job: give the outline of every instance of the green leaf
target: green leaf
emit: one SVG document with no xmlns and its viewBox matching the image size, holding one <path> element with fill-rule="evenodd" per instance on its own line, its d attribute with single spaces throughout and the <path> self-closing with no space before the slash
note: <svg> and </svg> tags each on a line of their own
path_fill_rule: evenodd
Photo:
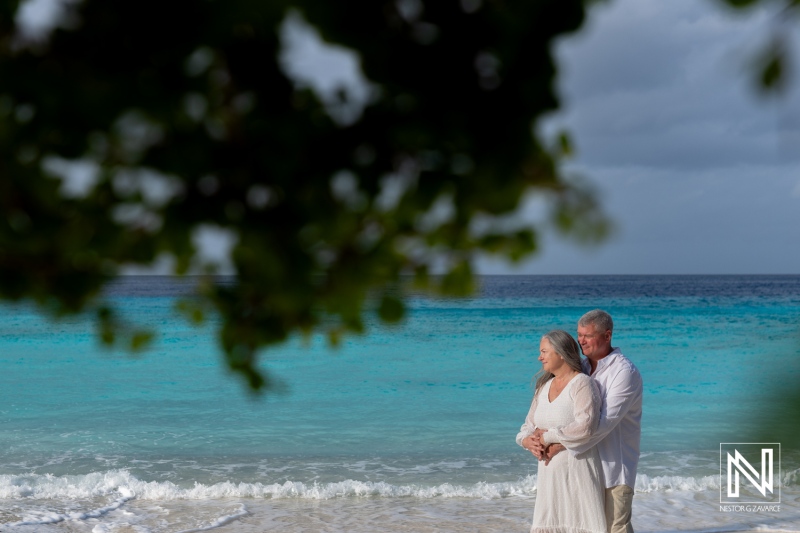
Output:
<svg viewBox="0 0 800 533">
<path fill-rule="evenodd" d="M 140 330 L 133 333 L 130 338 L 130 349 L 134 352 L 139 352 L 144 350 L 150 346 L 153 340 L 154 336 L 153 332 L 145 330 Z"/>
<path fill-rule="evenodd" d="M 574 150 L 572 141 L 570 135 L 566 132 L 561 132 L 558 137 L 558 147 L 560 156 L 563 158 L 569 157 L 574 155 Z"/>
<path fill-rule="evenodd" d="M 330 347 L 338 348 L 341 344 L 342 338 L 342 332 L 341 328 L 331 328 L 327 332 L 328 340 Z"/>
<path fill-rule="evenodd" d="M 453 296 L 460 297 L 467 296 L 473 293 L 475 289 L 474 281 L 471 264 L 466 260 L 462 260 L 453 266 L 442 278 L 440 284 L 440 289 L 441 293 L 447 296 Z"/>
<path fill-rule="evenodd" d="M 785 70 L 783 64 L 783 56 L 779 53 L 774 53 L 766 62 L 761 71 L 761 85 L 766 89 L 775 89 L 780 86 L 784 79 L 784 74 Z"/>
<path fill-rule="evenodd" d="M 383 321 L 387 323 L 396 323 L 402 320 L 405 315 L 405 307 L 402 301 L 394 295 L 384 295 L 381 300 L 378 310 L 378 314 Z"/>
<path fill-rule="evenodd" d="M 762 0 L 721 0 L 734 8 L 743 8 L 750 7 L 758 3 L 762 2 Z"/>
<path fill-rule="evenodd" d="M 175 303 L 175 309 L 186 317 L 193 325 L 198 326 L 204 322 L 205 318 L 204 302 L 197 299 L 182 299 Z"/>
</svg>

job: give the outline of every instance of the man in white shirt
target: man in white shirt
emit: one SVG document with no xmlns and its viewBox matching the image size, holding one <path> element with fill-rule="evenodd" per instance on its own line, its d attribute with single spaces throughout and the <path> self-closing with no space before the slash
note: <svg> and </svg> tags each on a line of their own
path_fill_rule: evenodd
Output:
<svg viewBox="0 0 800 533">
<path fill-rule="evenodd" d="M 608 312 L 597 309 L 584 314 L 578 322 L 578 342 L 586 358 L 583 362 L 584 371 L 597 381 L 602 397 L 601 417 L 598 428 L 589 441 L 571 449 L 570 453 L 581 453 L 596 445 L 602 462 L 605 480 L 605 510 L 609 533 L 633 533 L 631 522 L 631 511 L 640 447 L 643 385 L 640 373 L 633 363 L 623 355 L 619 349 L 611 346 L 613 322 Z M 540 447 L 541 459 L 548 460 L 565 448 L 559 444 L 552 444 L 545 449 Z"/>
</svg>

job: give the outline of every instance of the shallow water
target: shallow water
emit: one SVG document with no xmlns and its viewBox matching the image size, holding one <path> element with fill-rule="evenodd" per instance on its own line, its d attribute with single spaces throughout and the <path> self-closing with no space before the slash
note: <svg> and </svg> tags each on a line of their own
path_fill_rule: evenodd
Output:
<svg viewBox="0 0 800 533">
<path fill-rule="evenodd" d="M 786 414 L 776 399 L 776 382 L 798 382 L 800 280 L 798 276 L 484 277 L 481 295 L 465 300 L 412 299 L 410 317 L 402 327 L 386 328 L 372 321 L 367 336 L 348 338 L 339 351 L 330 350 L 322 338 L 292 342 L 264 353 L 264 369 L 288 384 L 290 393 L 254 401 L 220 365 L 211 328 L 196 330 L 173 313 L 175 301 L 188 288 L 168 278 L 128 278 L 109 293 L 131 321 L 158 328 L 157 345 L 140 358 L 99 351 L 90 324 L 77 318 L 51 324 L 23 306 L 0 307 L 0 522 L 2 530 L 134 531 L 175 532 L 221 527 L 233 531 L 374 531 L 377 523 L 387 531 L 526 531 L 535 499 L 536 463 L 513 442 L 529 406 L 539 335 L 554 327 L 573 331 L 580 314 L 594 307 L 606 308 L 615 318 L 614 342 L 638 365 L 645 382 L 642 454 L 633 517 L 637 531 L 663 531 L 713 528 L 799 530 L 800 451 L 785 444 L 782 451 L 783 507 L 779 513 L 720 512 L 720 443 L 746 440 Z"/>
</svg>

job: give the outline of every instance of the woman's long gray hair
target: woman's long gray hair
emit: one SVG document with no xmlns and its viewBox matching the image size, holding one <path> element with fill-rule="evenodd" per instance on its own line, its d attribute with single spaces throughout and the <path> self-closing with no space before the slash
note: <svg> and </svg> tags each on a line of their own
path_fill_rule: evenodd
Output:
<svg viewBox="0 0 800 533">
<path fill-rule="evenodd" d="M 570 368 L 579 372 L 583 372 L 581 365 L 580 353 L 580 349 L 575 339 L 567 332 L 563 330 L 553 330 L 543 335 L 542 339 L 547 339 L 550 343 L 553 350 L 561 356 Z M 535 390 L 537 394 L 542 386 L 553 377 L 552 373 L 542 370 L 533 377 L 536 381 Z"/>
</svg>

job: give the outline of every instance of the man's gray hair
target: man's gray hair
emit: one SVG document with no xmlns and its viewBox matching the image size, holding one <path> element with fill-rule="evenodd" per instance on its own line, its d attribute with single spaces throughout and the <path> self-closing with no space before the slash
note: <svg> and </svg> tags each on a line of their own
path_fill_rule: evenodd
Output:
<svg viewBox="0 0 800 533">
<path fill-rule="evenodd" d="M 597 330 L 602 332 L 607 331 L 613 331 L 613 321 L 610 314 L 600 309 L 595 309 L 584 314 L 580 319 L 578 323 L 579 326 L 584 326 L 594 325 Z"/>
</svg>

